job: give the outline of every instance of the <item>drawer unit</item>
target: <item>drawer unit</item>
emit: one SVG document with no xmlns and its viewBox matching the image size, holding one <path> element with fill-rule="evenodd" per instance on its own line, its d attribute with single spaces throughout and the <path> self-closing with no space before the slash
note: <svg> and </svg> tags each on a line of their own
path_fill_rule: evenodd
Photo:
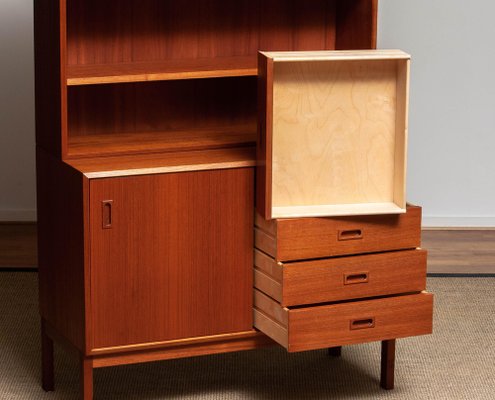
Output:
<svg viewBox="0 0 495 400">
<path fill-rule="evenodd" d="M 407 295 L 306 307 L 287 308 L 281 306 L 275 301 L 261 292 L 254 289 L 254 326 L 291 352 L 317 349 L 382 340 L 388 340 L 432 333 L 433 302 L 433 295 L 425 292 Z"/>
<path fill-rule="evenodd" d="M 353 256 L 330 258 L 318 260 L 297 262 L 279 262 L 258 250 L 255 250 L 254 286 L 274 299 L 284 306 L 291 306 L 396 294 L 412 292 L 420 292 L 426 288 L 426 258 L 427 252 L 423 250 L 408 250 Z"/>
<path fill-rule="evenodd" d="M 255 247 L 279 261 L 301 260 L 318 258 L 416 248 L 420 246 L 421 224 L 421 207 L 408 205 L 406 213 L 393 215 L 379 215 L 321 218 L 302 218 L 266 220 L 257 213 L 255 221 Z"/>
</svg>

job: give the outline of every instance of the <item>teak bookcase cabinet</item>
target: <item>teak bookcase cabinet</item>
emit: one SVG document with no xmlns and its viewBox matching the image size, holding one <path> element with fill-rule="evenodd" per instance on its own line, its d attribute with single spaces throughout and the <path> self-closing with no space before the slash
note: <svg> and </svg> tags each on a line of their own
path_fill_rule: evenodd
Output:
<svg viewBox="0 0 495 400">
<path fill-rule="evenodd" d="M 257 117 L 257 51 L 286 51 L 352 49 L 371 49 L 375 48 L 377 3 L 373 0 L 283 0 L 247 1 L 193 0 L 186 2 L 167 0 L 35 0 L 36 111 L 40 310 L 42 321 L 43 388 L 53 390 L 53 340 L 57 341 L 80 358 L 82 399 L 93 398 L 93 368 L 250 349 L 275 343 L 253 327 L 253 245 Z M 386 382 L 390 387 L 393 358 L 390 351 L 384 355 Z"/>
</svg>

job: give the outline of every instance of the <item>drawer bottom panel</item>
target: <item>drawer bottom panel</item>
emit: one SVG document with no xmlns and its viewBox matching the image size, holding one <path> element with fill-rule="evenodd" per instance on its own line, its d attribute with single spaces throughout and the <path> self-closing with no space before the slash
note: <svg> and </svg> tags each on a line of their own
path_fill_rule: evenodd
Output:
<svg viewBox="0 0 495 400">
<path fill-rule="evenodd" d="M 259 291 L 255 289 L 254 298 L 254 326 L 291 352 L 310 350 L 367 342 L 393 339 L 419 335 L 432 333 L 433 301 L 433 295 L 425 292 L 413 294 L 375 299 L 288 309 L 281 306 L 275 301 Z"/>
</svg>

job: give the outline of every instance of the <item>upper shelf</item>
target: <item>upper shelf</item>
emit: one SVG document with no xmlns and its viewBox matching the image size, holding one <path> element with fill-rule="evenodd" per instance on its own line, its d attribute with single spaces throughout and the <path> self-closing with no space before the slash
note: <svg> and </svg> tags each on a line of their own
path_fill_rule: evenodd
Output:
<svg viewBox="0 0 495 400">
<path fill-rule="evenodd" d="M 67 69 L 67 86 L 117 83 L 188 79 L 251 76 L 257 76 L 257 56 L 237 56 L 235 57 L 223 57 L 161 61 L 103 64 L 69 65 Z"/>
</svg>

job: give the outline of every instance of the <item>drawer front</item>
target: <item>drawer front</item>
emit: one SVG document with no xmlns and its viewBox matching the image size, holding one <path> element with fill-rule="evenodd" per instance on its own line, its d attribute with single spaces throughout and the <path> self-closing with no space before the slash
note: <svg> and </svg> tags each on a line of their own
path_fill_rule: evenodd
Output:
<svg viewBox="0 0 495 400">
<path fill-rule="evenodd" d="M 258 251 L 255 252 L 255 268 L 254 281 L 256 287 L 278 301 L 284 306 L 292 306 L 396 294 L 412 292 L 420 292 L 426 288 L 426 260 L 427 252 L 423 250 L 407 250 L 346 257 L 332 258 L 314 261 L 286 263 L 278 263 L 268 256 Z"/>
<path fill-rule="evenodd" d="M 290 352 L 318 349 L 337 346 L 392 339 L 428 334 L 432 332 L 433 303 L 433 295 L 425 292 L 416 294 L 309 307 L 305 307 L 293 309 L 283 308 L 260 292 L 255 290 L 255 298 L 254 319 L 256 327 L 286 348 Z"/>
<path fill-rule="evenodd" d="M 255 246 L 279 261 L 301 260 L 346 255 L 415 248 L 420 246 L 421 222 L 421 207 L 408 205 L 406 214 L 323 218 L 305 218 L 283 219 L 267 221 L 257 214 L 255 233 Z"/>
</svg>

